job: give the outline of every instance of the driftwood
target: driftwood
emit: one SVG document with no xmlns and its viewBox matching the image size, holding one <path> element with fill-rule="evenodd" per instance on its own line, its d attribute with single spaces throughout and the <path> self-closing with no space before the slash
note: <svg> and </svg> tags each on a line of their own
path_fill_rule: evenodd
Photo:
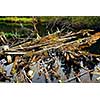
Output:
<svg viewBox="0 0 100 100">
<path fill-rule="evenodd" d="M 100 75 L 100 72 L 94 71 L 95 72 L 91 72 L 91 74 Z"/>
<path fill-rule="evenodd" d="M 64 83 L 65 83 L 75 80 L 77 78 L 80 82 L 80 77 L 88 73 L 95 74 L 99 74 L 100 76 L 100 72 L 98 72 L 98 73 L 92 70 L 88 70 L 88 69 L 80 66 L 81 68 L 85 70 L 86 71 L 82 73 L 78 76 L 75 76 L 69 79 L 64 81 Z"/>
<path fill-rule="evenodd" d="M 6 52 L 3 54 L 12 55 L 23 55 L 27 53 L 25 52 Z"/>
<path fill-rule="evenodd" d="M 29 51 L 33 49 L 37 48 L 48 45 L 48 43 L 44 43 L 46 44 L 42 44 L 32 45 L 34 46 L 22 47 L 20 44 L 19 48 L 16 48 L 16 50 L 20 50 Z"/>
<path fill-rule="evenodd" d="M 64 81 L 64 83 L 65 83 L 75 80 L 75 79 L 80 77 L 88 73 L 88 71 L 81 73 L 78 77 L 76 76 L 73 77 Z"/>
<path fill-rule="evenodd" d="M 9 51 L 10 52 L 6 51 L 5 54 L 23 54 L 27 55 L 31 53 L 31 57 L 33 54 L 36 54 L 44 52 L 54 48 L 57 48 L 55 49 L 62 47 L 67 47 L 67 48 L 71 46 L 74 46 L 72 47 L 77 48 L 81 45 L 81 46 L 87 43 L 90 38 L 90 37 L 85 38 L 87 37 L 83 38 L 82 37 L 81 41 L 76 40 L 65 43 L 64 42 L 64 41 L 70 39 L 68 38 L 69 39 L 65 38 L 65 40 L 61 39 L 57 40 L 56 46 L 55 43 L 51 42 L 52 43 L 37 44 L 33 45 L 34 46 L 22 47 L 23 44 L 18 46 L 19 47 L 14 48 L 16 47 L 13 48 L 10 48 L 11 52 Z M 40 49 L 39 48 L 42 50 L 36 51 L 33 50 L 36 48 Z M 12 52 L 14 50 L 17 52 Z M 27 52 L 25 52 L 25 51 L 29 51 Z M 30 41 L 29 44 L 31 43 Z M 81 43 L 82 40 L 83 42 L 84 41 L 83 43 L 82 41 Z M 79 43 L 77 42 L 81 42 Z M 23 53 L 22 51 L 24 51 Z M 21 52 L 20 51 L 21 49 Z"/>
<path fill-rule="evenodd" d="M 47 36 L 43 37 L 40 38 L 41 37 L 37 36 L 38 38 L 38 39 L 29 40 L 28 42 L 28 40 L 24 40 L 12 45 L 8 50 L 0 50 L 0 55 L 4 55 L 4 56 L 6 55 L 8 59 L 8 62 L 11 63 L 11 56 L 13 55 L 17 56 L 15 55 L 24 55 L 21 57 L 27 57 L 27 56 L 31 58 L 32 57 L 35 55 L 37 57 L 36 59 L 38 58 L 37 55 L 41 55 L 43 53 L 52 49 L 56 49 L 61 48 L 59 49 L 64 50 L 71 51 L 71 55 L 72 53 L 74 56 L 74 51 L 77 50 L 81 50 L 83 45 L 85 49 L 86 46 L 89 46 L 96 42 L 97 39 L 98 41 L 98 37 L 94 39 L 93 37 L 94 35 L 90 36 L 92 35 L 86 35 L 85 37 L 85 33 L 79 32 L 69 32 L 67 35 L 63 36 L 59 35 L 60 33 L 59 29 L 58 31 L 53 34 L 48 34 Z M 64 81 L 64 83 L 72 81 L 76 79 L 80 82 L 81 82 L 80 77 L 86 74 L 91 72 L 91 74 L 96 74 L 100 75 L 100 72 L 92 72 L 89 70 L 85 68 L 82 68 L 86 71 L 82 73 L 79 76 L 75 76 L 71 78 Z M 24 74 L 27 80 L 31 83 L 32 83 L 32 82 L 28 76 L 27 76 L 25 72 Z M 30 66 L 28 62 L 26 61 L 28 66 Z M 7 41 L 5 40 L 6 42 L 4 43 L 5 45 Z M 35 60 L 34 62 L 36 62 Z M 83 55 L 83 52 L 82 53 Z"/>
<path fill-rule="evenodd" d="M 7 44 L 8 41 L 5 35 L 3 34 L 5 33 L 1 33 L 0 36 L 0 42 L 4 43 L 2 44 Z"/>
<path fill-rule="evenodd" d="M 69 32 L 67 35 L 63 36 L 59 36 L 57 32 L 53 33 L 55 34 L 50 34 L 44 37 L 37 40 L 37 39 L 26 42 L 26 40 L 19 43 L 18 44 L 18 45 L 10 47 L 9 50 L 5 51 L 0 50 L 2 51 L 0 51 L 0 55 L 20 55 L 29 56 L 31 57 L 36 54 L 40 54 L 51 49 L 53 49 L 62 48 L 60 49 L 66 48 L 68 50 L 73 50 L 77 49 L 81 50 L 81 48 L 88 46 L 89 46 L 97 41 L 95 40 L 97 39 L 95 39 L 91 41 L 91 40 L 93 36 L 94 35 L 90 36 L 84 37 L 82 33 L 81 35 L 82 32 L 72 33 L 74 32 Z M 52 38 L 55 38 L 55 40 L 52 40 Z M 79 38 L 80 37 L 82 38 Z"/>
<path fill-rule="evenodd" d="M 40 53 L 54 48 L 58 48 L 69 45 L 75 45 L 75 43 L 78 44 L 78 40 L 70 41 L 72 42 L 62 43 L 66 41 L 65 40 L 71 39 L 76 37 L 71 37 L 73 38 L 67 38 L 56 40 L 57 42 L 56 41 L 56 45 L 55 47 L 55 43 L 52 42 L 50 43 L 38 44 L 33 46 L 27 47 L 23 47 L 23 49 L 32 49 L 38 47 L 43 49 L 44 50 L 36 51 L 36 53 Z M 85 42 L 91 38 L 89 37 L 85 38 L 84 38 L 80 41 L 86 41 L 82 43 L 81 44 L 81 45 L 87 43 Z M 61 42 L 61 43 L 60 44 L 60 42 Z M 51 44 L 51 45 L 50 46 L 50 44 Z M 33 54 L 34 54 L 34 53 L 33 52 Z"/>
<path fill-rule="evenodd" d="M 0 54 L 12 54 L 10 55 L 14 54 L 12 55 L 21 54 L 26 55 L 31 54 L 31 56 L 34 54 L 36 54 L 44 52 L 54 48 L 58 49 L 56 48 L 66 48 L 70 50 L 70 48 L 74 50 L 75 49 L 79 49 L 83 46 L 84 47 L 85 45 L 89 46 L 97 41 L 95 40 L 97 39 L 95 39 L 91 41 L 91 40 L 93 36 L 84 37 L 79 39 L 76 37 L 78 36 L 83 32 L 72 33 L 74 32 L 69 32 L 69 34 L 66 34 L 68 35 L 58 37 L 58 33 L 56 31 L 55 34 L 50 34 L 38 40 L 37 39 L 33 41 L 30 41 L 26 42 L 25 43 L 26 39 L 23 44 L 23 42 L 21 43 L 20 41 L 20 45 L 15 46 L 8 48 L 10 49 L 4 52 L 2 50 Z M 58 38 L 54 41 L 53 41 L 50 39 L 55 37 L 56 37 Z M 41 40 L 46 39 L 46 38 L 48 39 L 43 41 Z M 82 33 L 81 38 L 83 35 Z M 38 48 L 37 49 L 37 50 L 34 49 Z M 48 40 L 49 39 L 51 40 Z"/>
<path fill-rule="evenodd" d="M 15 47 L 21 44 L 23 44 L 29 42 L 30 39 L 24 39 L 24 37 L 22 41 L 22 38 L 20 42 L 17 41 L 20 40 L 19 38 L 16 42 L 18 43 L 14 43 L 9 47 Z"/>
</svg>

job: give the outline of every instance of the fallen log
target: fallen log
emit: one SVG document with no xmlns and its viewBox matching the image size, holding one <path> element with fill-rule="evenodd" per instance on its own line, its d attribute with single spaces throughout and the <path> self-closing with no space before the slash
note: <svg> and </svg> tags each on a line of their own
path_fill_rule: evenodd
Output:
<svg viewBox="0 0 100 100">
<path fill-rule="evenodd" d="M 46 44 L 39 44 L 31 46 L 25 47 L 21 47 L 23 46 L 19 45 L 20 48 L 16 48 L 16 50 L 20 50 L 29 51 L 33 49 L 37 48 L 48 45 L 48 43 L 44 43 Z"/>
<path fill-rule="evenodd" d="M 38 51 L 32 51 L 34 50 L 30 51 L 29 51 L 24 55 L 31 56 L 35 54 L 43 53 L 43 52 L 53 49 L 54 49 L 60 48 L 64 46 L 68 47 L 66 46 L 71 45 L 75 46 L 75 43 L 77 46 L 77 40 L 73 41 L 66 43 L 61 43 L 60 45 L 58 41 L 58 45 L 56 44 L 57 45 L 56 47 L 53 43 L 51 46 L 51 47 L 46 46 L 41 48 L 43 49 Z M 86 38 L 85 38 L 82 40 L 86 40 Z M 88 40 L 89 38 L 90 37 L 87 38 Z M 49 46 L 50 46 L 50 45 L 49 44 Z"/>
</svg>

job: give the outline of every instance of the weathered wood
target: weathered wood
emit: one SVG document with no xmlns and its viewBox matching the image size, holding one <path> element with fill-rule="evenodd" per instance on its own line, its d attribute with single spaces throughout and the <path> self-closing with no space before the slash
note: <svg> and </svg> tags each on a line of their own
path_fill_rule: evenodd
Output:
<svg viewBox="0 0 100 100">
<path fill-rule="evenodd" d="M 26 79 L 27 79 L 31 84 L 32 82 L 28 76 L 27 76 L 25 71 L 23 69 L 23 73 Z"/>
<path fill-rule="evenodd" d="M 3 38 L 7 44 L 8 41 L 5 35 L 3 33 Z"/>
<path fill-rule="evenodd" d="M 0 38 L 1 42 L 3 42 L 3 44 L 6 44 L 6 42 L 1 35 Z"/>
<path fill-rule="evenodd" d="M 97 82 L 98 81 L 100 80 L 100 77 L 96 78 Z"/>
<path fill-rule="evenodd" d="M 16 54 L 14 55 L 19 54 L 23 54 L 28 55 L 26 54 L 31 54 L 31 56 L 34 54 L 36 54 L 44 52 L 54 48 L 63 48 L 61 47 L 65 48 L 65 47 L 69 49 L 70 51 L 70 47 L 72 49 L 76 49 L 85 44 L 87 45 L 87 44 L 91 38 L 92 37 L 85 37 L 79 40 L 77 40 L 77 36 L 78 35 L 82 33 L 72 33 L 72 32 L 65 37 L 59 37 L 58 40 L 52 41 L 53 40 L 41 41 L 42 39 L 32 41 L 26 42 L 16 46 L 10 48 L 9 52 L 6 51 L 4 54 Z M 48 37 L 51 37 L 47 39 L 55 38 L 52 36 L 57 36 L 58 33 L 54 33 L 56 34 L 50 34 L 42 38 L 44 39 Z M 34 47 L 35 48 L 41 49 L 39 50 L 34 51 Z M 70 41 L 72 39 L 76 39 L 76 40 Z M 90 43 L 94 43 L 93 41 Z M 66 42 L 66 43 L 63 42 L 67 41 Z M 25 51 L 29 51 L 27 52 L 25 52 Z M 14 50 L 15 52 L 12 51 Z M 24 51 L 23 53 L 22 51 L 23 51 Z M 2 52 L 1 54 L 3 54 Z"/>
<path fill-rule="evenodd" d="M 12 63 L 12 59 L 11 55 L 7 55 L 7 61 L 9 64 Z"/>
<path fill-rule="evenodd" d="M 7 51 L 3 54 L 12 55 L 23 55 L 27 53 L 28 52 L 7 52 Z"/>
<path fill-rule="evenodd" d="M 91 74 L 100 75 L 100 72 L 94 71 L 92 72 L 91 73 Z"/>
<path fill-rule="evenodd" d="M 65 83 L 75 80 L 77 77 L 78 76 L 75 76 L 71 78 L 64 81 L 64 83 Z M 80 77 L 88 73 L 88 71 L 81 73 L 78 77 Z"/>
<path fill-rule="evenodd" d="M 22 47 L 20 44 L 19 48 L 16 48 L 16 50 L 22 50 L 27 51 L 37 48 L 48 45 L 48 43 L 44 43 L 46 44 L 39 44 L 31 46 L 26 47 Z"/>
<path fill-rule="evenodd" d="M 37 54 L 47 51 L 51 49 L 55 49 L 65 46 L 67 47 L 69 45 L 73 45 L 74 46 L 76 42 L 77 45 L 77 40 L 74 41 L 73 41 L 66 43 L 61 43 L 60 45 L 58 44 L 59 45 L 55 44 L 57 45 L 56 47 L 53 43 L 51 46 L 51 47 L 46 46 L 48 47 L 44 46 L 46 47 L 41 47 L 44 49 L 34 52 L 36 51 L 30 51 L 26 53 L 26 55 L 30 55 L 31 53 L 31 56 L 35 54 Z M 87 38 L 82 39 L 85 40 Z M 88 37 L 87 39 L 89 39 Z M 50 45 L 49 44 L 49 46 L 50 46 Z"/>
</svg>

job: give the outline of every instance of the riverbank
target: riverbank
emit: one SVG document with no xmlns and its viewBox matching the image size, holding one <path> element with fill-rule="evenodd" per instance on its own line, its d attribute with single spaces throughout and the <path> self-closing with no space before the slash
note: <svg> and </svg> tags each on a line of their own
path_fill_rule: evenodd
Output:
<svg viewBox="0 0 100 100">
<path fill-rule="evenodd" d="M 82 29 L 94 29 L 96 31 L 100 31 L 100 17 L 98 16 L 99 17 L 95 16 L 39 16 L 35 18 L 35 20 L 39 20 L 39 23 L 42 25 L 37 25 L 37 27 L 39 30 L 41 37 L 43 33 L 45 35 L 43 35 L 44 37 L 47 32 L 48 31 L 52 32 L 51 33 L 56 31 L 58 26 L 59 29 L 63 28 L 65 29 L 64 31 L 70 30 L 71 31 L 78 31 Z M 22 28 L 21 27 L 21 23 L 24 27 L 29 28 L 34 30 L 33 25 L 33 17 L 31 16 L 1 16 L 0 19 L 0 31 L 7 32 L 15 32 L 17 28 L 18 29 Z"/>
</svg>

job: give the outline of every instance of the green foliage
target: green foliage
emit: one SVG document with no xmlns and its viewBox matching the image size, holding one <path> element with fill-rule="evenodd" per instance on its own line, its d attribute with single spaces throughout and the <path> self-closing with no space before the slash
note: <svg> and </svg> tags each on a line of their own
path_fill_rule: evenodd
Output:
<svg viewBox="0 0 100 100">
<path fill-rule="evenodd" d="M 40 20 L 40 24 L 36 26 L 38 27 L 37 28 L 39 32 L 40 37 L 41 36 L 43 36 L 47 35 L 47 33 L 46 26 L 48 22 L 50 22 L 54 23 L 56 19 L 58 22 L 59 20 L 63 22 L 61 23 L 67 22 L 71 25 L 69 26 L 73 28 L 70 29 L 75 29 L 73 30 L 78 31 L 82 29 L 89 29 L 100 30 L 100 16 L 38 16 L 37 19 Z M 6 33 L 7 37 L 12 37 L 16 31 L 16 29 L 19 30 L 21 29 L 21 27 L 20 23 L 22 23 L 25 28 L 28 28 L 33 29 L 33 22 L 32 24 L 33 19 L 32 16 L 1 16 L 0 19 L 0 31 L 8 32 Z M 23 31 L 25 32 L 21 31 L 20 34 L 18 33 L 19 34 L 18 37 L 22 36 L 22 38 L 25 34 L 27 37 L 29 32 Z M 54 29 L 53 27 L 53 31 L 54 33 L 57 29 L 57 27 L 59 26 L 59 29 L 62 27 L 58 25 Z M 52 28 L 53 23 L 51 26 Z M 68 29 L 64 30 L 67 31 L 67 30 Z M 50 31 L 50 28 L 49 29 Z"/>
<path fill-rule="evenodd" d="M 12 38 L 14 35 L 14 33 L 5 33 L 5 36 L 8 38 Z"/>
<path fill-rule="evenodd" d="M 92 29 L 90 28 L 95 29 L 99 28 L 100 30 L 100 17 L 98 16 L 72 16 L 72 24 L 80 25 L 84 25 L 84 28 L 89 28 Z"/>
<path fill-rule="evenodd" d="M 1 17 L 0 16 L 0 21 L 5 21 L 18 22 L 25 22 L 23 23 L 27 22 L 31 22 L 32 20 L 32 18 L 22 17 L 18 17 L 15 16 L 11 17 L 3 17 L 5 18 Z"/>
<path fill-rule="evenodd" d="M 100 25 L 100 16 L 38 16 L 39 20 L 42 22 L 46 22 L 53 21 L 61 19 L 63 19 L 67 21 L 71 21 L 69 22 L 73 24 L 79 24 L 77 25 L 82 24 L 86 25 L 86 27 L 91 27 L 95 25 L 98 26 L 96 25 Z M 7 16 L 5 17 L 0 17 L 0 22 L 17 22 L 15 23 L 20 22 L 25 23 L 29 24 L 27 23 L 32 23 L 33 19 L 31 16 L 27 17 L 28 16 L 13 16 L 9 17 L 11 16 Z"/>
</svg>

